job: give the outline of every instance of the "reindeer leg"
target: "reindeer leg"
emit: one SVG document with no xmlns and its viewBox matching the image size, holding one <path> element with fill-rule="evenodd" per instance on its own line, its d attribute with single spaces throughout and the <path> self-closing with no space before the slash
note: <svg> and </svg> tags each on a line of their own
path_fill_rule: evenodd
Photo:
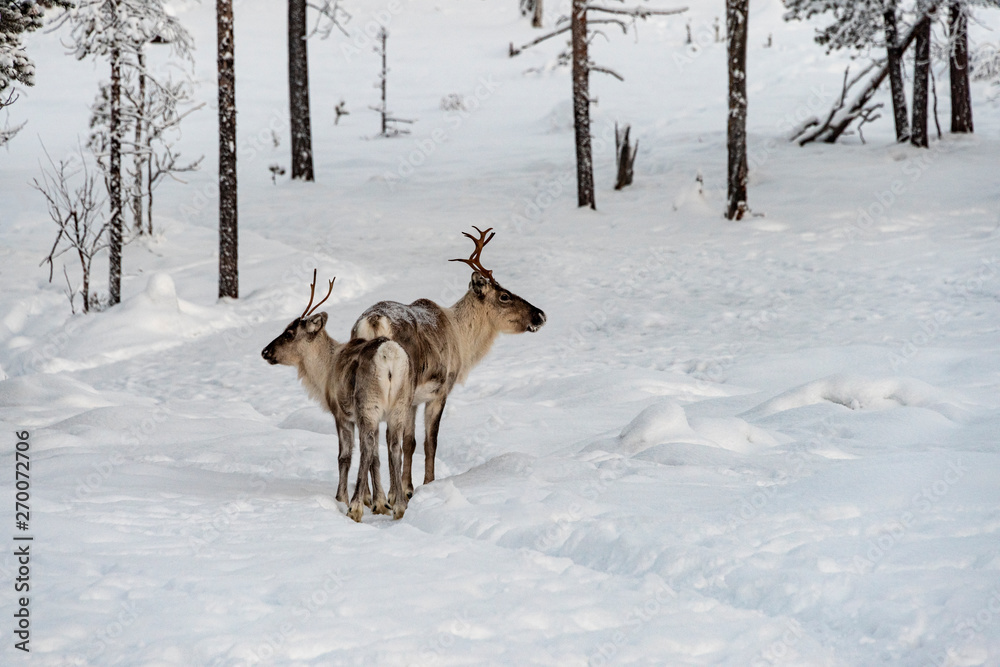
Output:
<svg viewBox="0 0 1000 667">
<path fill-rule="evenodd" d="M 407 498 L 412 498 L 414 490 L 412 478 L 412 459 L 416 448 L 415 429 L 417 406 L 412 406 L 409 411 L 408 422 L 404 425 L 402 451 L 403 459 L 402 472 L 401 474 L 404 485 Z"/>
<path fill-rule="evenodd" d="M 336 496 L 336 500 L 348 504 L 348 475 L 352 457 L 352 453 L 354 442 L 354 423 L 349 421 L 335 418 L 338 431 L 339 447 L 339 454 L 338 458 L 339 470 L 339 475 L 338 488 Z"/>
<path fill-rule="evenodd" d="M 376 421 L 376 426 L 374 430 L 374 436 L 373 453 L 370 465 L 370 474 L 372 485 L 372 491 L 373 495 L 371 507 L 373 514 L 389 514 L 390 509 L 382 486 L 380 474 L 380 459 L 378 451 L 378 439 L 379 433 Z"/>
<path fill-rule="evenodd" d="M 424 485 L 435 480 L 435 459 L 440 422 L 446 402 L 447 396 L 427 402 L 425 409 L 425 440 L 424 444 L 425 456 L 425 470 Z"/>
<path fill-rule="evenodd" d="M 377 439 L 378 433 L 377 422 L 374 427 L 364 420 L 358 421 L 360 457 L 358 476 L 354 494 L 349 507 L 348 516 L 356 522 L 360 522 L 363 514 L 363 500 L 368 488 L 367 479 L 372 467 L 373 454 L 377 455 Z"/>
<path fill-rule="evenodd" d="M 407 504 L 407 497 L 403 489 L 402 476 L 402 455 L 401 446 L 402 434 L 405 429 L 405 419 L 408 413 L 401 420 L 398 416 L 395 420 L 391 416 L 387 426 L 387 445 L 389 461 L 390 481 L 390 490 L 389 497 L 392 508 L 393 518 L 398 520 L 403 517 Z"/>
</svg>

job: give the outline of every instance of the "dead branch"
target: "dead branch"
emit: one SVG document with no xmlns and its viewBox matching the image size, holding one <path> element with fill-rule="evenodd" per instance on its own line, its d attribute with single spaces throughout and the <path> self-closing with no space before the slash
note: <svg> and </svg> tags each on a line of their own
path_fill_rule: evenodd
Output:
<svg viewBox="0 0 1000 667">
<path fill-rule="evenodd" d="M 876 60 L 871 63 L 855 77 L 849 81 L 846 73 L 840 97 L 831 110 L 824 122 L 813 119 L 802 125 L 790 140 L 795 141 L 801 146 L 819 140 L 833 144 L 848 128 L 853 121 L 866 115 L 870 115 L 874 108 L 869 102 L 889 72 L 888 60 Z M 941 0 L 936 0 L 926 9 L 920 19 L 915 22 L 899 45 L 898 50 L 901 57 L 913 42 L 922 19 L 935 11 Z M 850 103 L 846 102 L 850 90 L 875 68 L 875 74 L 870 76 L 850 99 Z"/>
<path fill-rule="evenodd" d="M 607 74 L 612 76 L 620 81 L 624 81 L 623 77 L 615 71 L 605 67 L 591 64 L 589 68 L 591 72 L 598 72 Z"/>
<path fill-rule="evenodd" d="M 687 7 L 672 9 L 647 9 L 639 7 L 635 7 L 630 9 L 619 9 L 607 7 L 599 5 L 588 4 L 585 8 L 589 11 L 596 11 L 614 14 L 631 16 L 634 18 L 639 18 L 644 19 L 650 16 L 656 16 L 675 15 L 688 11 Z"/>
</svg>

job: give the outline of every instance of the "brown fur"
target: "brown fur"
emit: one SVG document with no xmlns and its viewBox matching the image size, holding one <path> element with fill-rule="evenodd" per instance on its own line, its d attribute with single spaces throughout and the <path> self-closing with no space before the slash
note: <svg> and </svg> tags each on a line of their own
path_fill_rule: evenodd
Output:
<svg viewBox="0 0 1000 667">
<path fill-rule="evenodd" d="M 416 407 L 425 402 L 425 484 L 434 480 L 434 462 L 441 416 L 448 396 L 456 383 L 464 383 L 471 369 L 485 357 L 500 333 L 516 334 L 536 330 L 545 323 L 545 313 L 477 272 L 473 273 L 468 292 L 450 308 L 444 308 L 427 299 L 420 299 L 407 306 L 394 302 L 379 302 L 364 312 L 352 328 L 352 338 L 373 339 L 384 337 L 398 342 L 410 358 L 416 377 L 416 388 L 403 450 L 403 477 L 408 493 L 412 494 L 412 457 L 416 447 L 415 434 Z"/>
<path fill-rule="evenodd" d="M 356 424 L 360 438 L 360 465 L 357 484 L 347 515 L 360 522 L 368 488 L 367 478 L 370 474 L 374 496 L 372 504 L 373 513 L 388 513 L 390 503 L 395 518 L 400 518 L 405 511 L 407 494 L 402 484 L 401 463 L 401 444 L 407 432 L 416 380 L 407 355 L 400 345 L 384 337 L 339 343 L 325 333 L 327 314 L 325 312 L 292 321 L 282 334 L 261 351 L 268 363 L 294 366 L 308 394 L 335 417 L 339 438 L 339 477 L 337 500 L 347 503 L 347 478 L 350 465 Z M 379 478 L 378 424 L 386 421 L 390 475 L 390 492 L 387 504 Z"/>
</svg>

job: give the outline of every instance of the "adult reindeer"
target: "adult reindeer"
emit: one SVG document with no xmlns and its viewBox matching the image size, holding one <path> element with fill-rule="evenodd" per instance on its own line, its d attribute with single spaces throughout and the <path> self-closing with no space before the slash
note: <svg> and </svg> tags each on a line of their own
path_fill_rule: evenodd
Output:
<svg viewBox="0 0 1000 667">
<path fill-rule="evenodd" d="M 420 299 L 409 305 L 388 301 L 377 303 L 362 314 L 352 329 L 352 338 L 373 339 L 384 337 L 398 342 L 410 358 L 416 377 L 417 385 L 403 446 L 403 477 L 408 495 L 412 495 L 412 458 L 416 447 L 415 432 L 416 408 L 425 403 L 425 464 L 424 485 L 435 479 L 434 466 L 440 422 L 447 398 L 456 383 L 464 383 L 469 373 L 487 354 L 500 333 L 516 334 L 536 331 L 547 321 L 544 312 L 501 286 L 481 263 L 481 251 L 495 235 L 490 228 L 484 231 L 475 226 L 479 239 L 468 233 L 462 233 L 476 244 L 469 259 L 452 259 L 467 264 L 474 270 L 467 293 L 448 309 L 426 299 Z"/>
<path fill-rule="evenodd" d="M 335 416 L 339 440 L 339 480 L 336 500 L 347 503 L 347 481 L 354 440 L 354 427 L 357 423 L 360 439 L 360 461 L 357 484 L 347 515 L 355 521 L 361 520 L 368 489 L 367 479 L 370 474 L 374 496 L 371 506 L 373 513 L 388 514 L 389 508 L 380 482 L 378 450 L 379 422 L 387 421 L 387 440 L 389 455 L 390 491 L 388 502 L 396 519 L 403 517 L 408 496 L 402 485 L 401 468 L 401 441 L 410 424 L 416 379 L 406 353 L 400 345 L 384 337 L 339 343 L 326 334 L 327 312 L 313 314 L 331 295 L 334 283 L 331 279 L 327 296 L 313 307 L 316 274 L 314 270 L 310 300 L 303 314 L 294 320 L 262 352 L 263 358 L 271 364 L 282 364 L 296 367 L 301 381 L 310 396 Z"/>
</svg>

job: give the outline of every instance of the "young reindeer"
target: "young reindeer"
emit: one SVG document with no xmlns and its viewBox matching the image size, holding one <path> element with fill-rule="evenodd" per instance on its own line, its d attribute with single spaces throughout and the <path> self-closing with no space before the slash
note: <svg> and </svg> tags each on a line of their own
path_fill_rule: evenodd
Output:
<svg viewBox="0 0 1000 667">
<path fill-rule="evenodd" d="M 395 519 L 401 518 L 408 503 L 401 475 L 401 442 L 410 420 L 416 379 L 405 351 L 400 345 L 384 337 L 339 343 L 326 334 L 327 312 L 313 314 L 331 295 L 335 279 L 331 280 L 328 295 L 314 306 L 316 275 L 314 271 L 310 300 L 303 314 L 294 320 L 262 352 L 263 358 L 271 364 L 294 366 L 308 394 L 334 416 L 339 436 L 339 481 L 336 499 L 347 504 L 347 479 L 351 461 L 355 423 L 360 434 L 360 464 L 356 488 L 349 506 L 348 517 L 360 523 L 368 487 L 367 476 L 371 476 L 373 495 L 372 513 L 387 514 L 389 509 L 379 476 L 378 438 L 380 422 L 386 421 L 390 479 L 389 502 Z"/>
<path fill-rule="evenodd" d="M 494 235 L 491 228 L 484 231 L 474 227 L 480 235 L 478 239 L 468 233 L 462 233 L 476 244 L 469 259 L 452 259 L 467 264 L 474 269 L 467 293 L 450 308 L 445 308 L 427 299 L 420 299 L 409 305 L 388 301 L 377 303 L 362 314 L 352 329 L 352 338 L 373 339 L 384 337 L 398 342 L 406 352 L 414 369 L 417 384 L 407 429 L 404 433 L 403 461 L 403 477 L 408 495 L 412 495 L 412 458 L 416 447 L 415 434 L 416 408 L 425 402 L 425 464 L 424 485 L 434 480 L 434 466 L 440 422 L 447 398 L 456 383 L 464 383 L 469 373 L 487 354 L 500 333 L 517 334 L 536 331 L 547 321 L 544 312 L 501 286 L 481 263 L 481 252 Z"/>
</svg>

